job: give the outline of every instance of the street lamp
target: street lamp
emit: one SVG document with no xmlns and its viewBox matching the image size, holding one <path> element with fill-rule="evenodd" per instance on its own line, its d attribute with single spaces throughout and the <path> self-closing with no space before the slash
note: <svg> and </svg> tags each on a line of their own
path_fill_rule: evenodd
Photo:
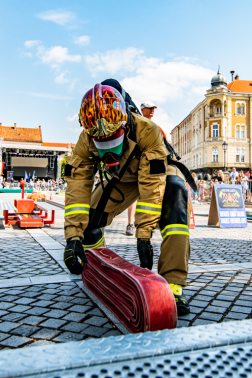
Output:
<svg viewBox="0 0 252 378">
<path fill-rule="evenodd" d="M 226 171 L 226 153 L 228 146 L 228 145 L 225 140 L 222 145 L 222 146 L 224 153 L 224 174 Z"/>
</svg>

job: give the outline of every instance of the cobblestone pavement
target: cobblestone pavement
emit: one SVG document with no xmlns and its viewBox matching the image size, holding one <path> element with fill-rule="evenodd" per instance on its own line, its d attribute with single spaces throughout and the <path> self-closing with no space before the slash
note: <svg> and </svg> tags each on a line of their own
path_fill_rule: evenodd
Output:
<svg viewBox="0 0 252 378">
<path fill-rule="evenodd" d="M 14 288 L 0 289 L 0 348 L 9 347 L 13 348 L 31 344 L 38 345 L 51 343 L 82 340 L 91 337 L 104 337 L 122 334 L 116 328 L 88 297 L 83 292 L 75 283 L 61 283 L 57 284 L 49 284 Z"/>
<path fill-rule="evenodd" d="M 189 264 L 200 266 L 216 264 L 237 263 L 252 262 L 252 245 L 251 241 L 252 221 L 248 220 L 248 228 L 232 229 L 221 229 L 213 226 L 207 227 L 207 216 L 196 216 L 196 229 L 190 230 L 191 240 L 191 254 Z M 116 252 L 124 258 L 130 258 L 132 262 L 139 264 L 136 246 L 136 241 L 134 237 L 129 237 L 125 235 L 126 221 L 126 217 L 124 221 L 114 222 L 105 229 L 105 235 L 107 246 Z M 45 232 L 64 246 L 65 246 L 65 240 L 63 232 L 63 224 L 59 223 L 51 228 L 46 228 Z M 162 239 L 159 229 L 156 229 L 153 234 L 152 243 L 154 250 L 154 268 L 156 268 L 160 252 L 160 246 Z M 203 206 L 207 212 L 208 206 Z"/>
<path fill-rule="evenodd" d="M 4 230 L 0 230 L 0 275 L 1 279 L 18 278 L 22 278 L 40 275 L 51 275 L 63 273 L 63 270 L 37 242 L 24 230 L 18 229 L 7 228 Z"/>
<path fill-rule="evenodd" d="M 10 287 L 0 287 L 0 349 L 22 347 L 28 345 L 36 345 L 86 339 L 90 337 L 101 337 L 120 334 L 124 331 L 102 305 L 85 291 L 80 282 L 66 282 L 67 271 L 62 268 L 58 259 L 54 260 L 51 256 L 27 231 L 16 228 L 8 228 L 0 231 L 0 265 L 1 283 L 10 282 Z M 192 249 L 190 261 L 190 267 L 200 269 L 211 265 L 211 272 L 190 273 L 188 277 L 188 286 L 184 289 L 190 301 L 191 311 L 189 315 L 179 318 L 177 327 L 205 324 L 225 321 L 246 319 L 252 317 L 252 265 L 248 268 L 252 261 L 252 246 L 251 239 L 252 223 L 245 229 L 221 229 L 213 227 L 207 227 L 207 215 L 210 207 L 202 205 L 194 208 L 196 216 L 196 228 L 190 231 Z M 139 265 L 136 247 L 136 239 L 125 235 L 127 220 L 126 212 L 118 217 L 105 231 L 107 246 L 123 257 Z M 55 226 L 43 228 L 43 232 L 59 243 L 59 249 L 65 245 L 62 212 L 59 212 Z M 154 270 L 158 261 L 161 238 L 159 230 L 155 230 L 152 240 L 154 251 Z M 26 278 L 39 275 L 44 276 L 44 284 L 31 285 L 23 282 Z M 245 263 L 243 268 L 237 269 L 230 264 Z M 15 286 L 15 282 L 11 284 L 14 278 L 20 278 L 19 286 Z M 51 283 L 52 277 L 59 279 L 56 283 Z"/>
</svg>

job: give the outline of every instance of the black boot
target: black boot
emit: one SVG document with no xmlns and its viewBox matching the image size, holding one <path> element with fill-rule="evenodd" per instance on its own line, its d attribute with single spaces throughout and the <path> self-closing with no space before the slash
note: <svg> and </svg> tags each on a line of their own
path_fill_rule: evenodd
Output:
<svg viewBox="0 0 252 378">
<path fill-rule="evenodd" d="M 183 290 L 181 285 L 173 284 L 169 284 L 171 288 L 175 298 L 177 309 L 178 316 L 181 316 L 186 315 L 190 313 L 190 307 L 188 301 L 183 293 Z"/>
</svg>

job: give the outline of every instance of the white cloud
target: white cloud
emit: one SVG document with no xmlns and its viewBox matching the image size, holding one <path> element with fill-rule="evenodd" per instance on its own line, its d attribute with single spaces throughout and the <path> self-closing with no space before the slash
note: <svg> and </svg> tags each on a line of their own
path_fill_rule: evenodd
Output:
<svg viewBox="0 0 252 378">
<path fill-rule="evenodd" d="M 25 41 L 24 43 L 25 47 L 30 48 L 32 48 L 40 44 L 41 42 L 38 40 L 28 40 L 30 41 Z"/>
<path fill-rule="evenodd" d="M 26 41 L 24 44 L 26 48 L 33 48 L 34 54 L 29 51 L 25 50 L 25 55 L 32 58 L 35 54 L 43 64 L 47 64 L 51 66 L 55 71 L 57 75 L 54 80 L 56 84 L 69 84 L 68 89 L 70 93 L 74 88 L 78 80 L 76 79 L 71 79 L 66 76 L 70 74 L 70 71 L 61 72 L 61 65 L 67 62 L 72 62 L 77 63 L 81 61 L 82 59 L 81 55 L 76 55 L 70 54 L 68 48 L 60 46 L 53 46 L 49 48 L 45 47 L 40 41 L 35 40 L 31 41 Z"/>
<path fill-rule="evenodd" d="M 80 134 L 83 129 L 81 127 L 77 127 L 75 128 L 69 128 L 68 130 L 78 134 Z"/>
<path fill-rule="evenodd" d="M 72 97 L 61 95 L 46 93 L 42 93 L 44 92 L 39 93 L 29 92 L 31 93 L 26 93 L 29 95 L 34 97 L 38 97 L 45 98 L 53 100 L 69 100 L 73 99 Z"/>
<path fill-rule="evenodd" d="M 84 35 L 85 36 L 74 37 L 74 43 L 77 44 L 85 46 L 83 45 L 89 45 L 90 40 L 90 36 Z"/>
<path fill-rule="evenodd" d="M 55 83 L 58 84 L 64 84 L 69 83 L 69 79 L 66 78 L 66 75 L 69 73 L 67 72 L 63 72 L 61 73 L 57 76 L 55 78 Z"/>
<path fill-rule="evenodd" d="M 125 90 L 129 93 L 138 106 L 144 101 L 150 100 L 156 103 L 158 107 L 153 120 L 162 127 L 168 135 L 171 130 L 180 117 L 175 109 L 176 121 L 175 116 L 171 118 L 171 111 L 180 102 L 180 113 L 183 117 L 186 116 L 182 101 L 186 102 L 189 97 L 196 104 L 204 96 L 206 89 L 210 87 L 210 81 L 215 72 L 199 63 L 198 58 L 182 57 L 177 58 L 166 55 L 165 59 L 145 56 L 144 51 L 130 46 L 129 48 L 122 50 L 117 49 L 103 53 L 96 53 L 92 55 L 87 55 L 84 60 L 92 76 L 103 73 L 117 76 Z"/>
<path fill-rule="evenodd" d="M 100 72 L 106 71 L 112 74 L 115 74 L 120 71 L 135 71 L 135 62 L 141 60 L 141 57 L 144 51 L 133 47 L 128 48 L 123 50 L 119 49 L 109 51 L 104 54 L 101 53 L 97 53 L 93 55 L 86 55 L 84 59 L 87 65 L 93 76 Z"/>
<path fill-rule="evenodd" d="M 61 64 L 65 62 L 80 62 L 81 60 L 81 56 L 79 55 L 73 55 L 69 54 L 69 52 L 68 48 L 60 46 L 55 46 L 48 48 L 43 47 L 45 46 L 39 46 L 38 49 L 37 54 L 43 63 L 50 64 Z"/>
<path fill-rule="evenodd" d="M 79 126 L 79 116 L 77 112 L 76 114 L 75 114 L 71 117 L 72 116 L 67 117 L 67 120 L 72 123 L 74 124 L 78 124 Z"/>
<path fill-rule="evenodd" d="M 170 137 L 170 133 L 174 126 L 174 124 L 171 118 L 167 113 L 165 109 L 159 106 L 155 110 L 154 116 L 152 120 L 158 125 L 162 128 L 166 135 L 169 141 L 171 139 Z"/>
<path fill-rule="evenodd" d="M 69 80 L 69 84 L 70 83 L 68 87 L 69 92 L 72 92 L 74 89 L 76 85 L 80 80 L 76 78 L 74 79 Z"/>
<path fill-rule="evenodd" d="M 50 21 L 62 26 L 70 23 L 76 19 L 76 17 L 75 13 L 69 11 L 57 10 L 48 10 L 50 11 L 43 12 L 37 15 L 38 18 L 46 21 Z"/>
<path fill-rule="evenodd" d="M 206 90 L 210 88 L 210 82 L 208 86 L 196 86 L 191 87 L 191 93 L 196 94 L 200 96 L 202 96 L 202 94 L 206 93 Z"/>
<path fill-rule="evenodd" d="M 58 67 L 59 64 L 63 64 L 65 62 L 80 62 L 82 59 L 81 55 L 76 55 L 70 54 L 68 49 L 67 47 L 57 46 L 53 46 L 49 48 L 46 48 L 40 41 L 36 40 L 32 40 L 30 41 L 25 41 L 24 45 L 25 45 L 26 48 L 36 48 L 36 53 L 38 57 L 42 62 L 46 64 L 50 64 L 53 68 Z"/>
<path fill-rule="evenodd" d="M 131 47 L 124 50 L 114 50 L 106 52 L 105 54 L 97 53 L 93 55 L 87 55 L 84 59 L 87 66 L 93 76 L 101 72 L 106 72 L 110 74 L 119 74 L 123 77 L 121 83 L 134 99 L 140 103 L 147 99 L 160 103 L 164 103 L 169 99 L 174 99 L 183 96 L 184 91 L 190 91 L 192 86 L 194 93 L 199 92 L 203 86 L 210 82 L 211 78 L 215 73 L 211 70 L 200 65 L 191 63 L 183 57 L 183 61 L 165 61 L 162 59 L 144 56 L 144 51 Z"/>
</svg>

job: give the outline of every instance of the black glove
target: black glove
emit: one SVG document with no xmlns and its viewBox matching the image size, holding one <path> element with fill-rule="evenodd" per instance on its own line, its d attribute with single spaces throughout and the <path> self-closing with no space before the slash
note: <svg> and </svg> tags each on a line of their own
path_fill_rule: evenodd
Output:
<svg viewBox="0 0 252 378">
<path fill-rule="evenodd" d="M 64 262 L 70 272 L 70 273 L 78 275 L 82 273 L 83 269 L 83 267 L 79 261 L 77 257 L 77 256 L 81 259 L 83 263 L 88 263 L 87 258 L 83 248 L 82 243 L 80 240 L 70 240 L 68 242 L 64 252 Z"/>
<path fill-rule="evenodd" d="M 137 239 L 137 248 L 140 261 L 140 265 L 142 268 L 146 268 L 150 270 L 152 269 L 153 263 L 153 248 L 151 244 L 149 239 Z"/>
</svg>

